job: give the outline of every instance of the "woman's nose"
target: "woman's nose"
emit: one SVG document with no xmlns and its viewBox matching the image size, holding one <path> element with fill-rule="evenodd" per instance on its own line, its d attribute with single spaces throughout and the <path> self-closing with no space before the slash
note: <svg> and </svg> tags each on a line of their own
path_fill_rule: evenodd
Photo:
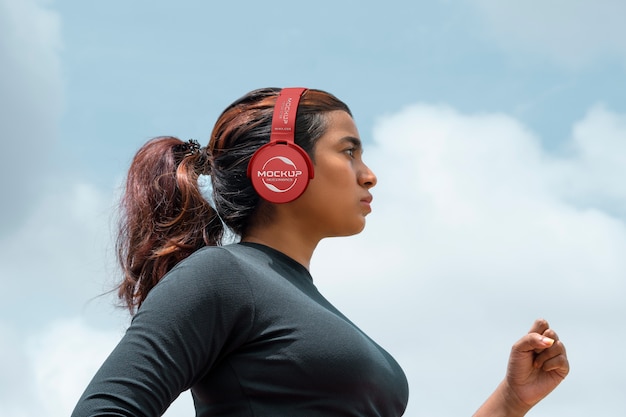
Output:
<svg viewBox="0 0 626 417">
<path fill-rule="evenodd" d="M 361 185 L 369 189 L 375 186 L 377 182 L 377 178 L 373 171 L 369 167 L 363 163 L 363 167 L 360 173 L 359 177 L 359 181 Z"/>
</svg>

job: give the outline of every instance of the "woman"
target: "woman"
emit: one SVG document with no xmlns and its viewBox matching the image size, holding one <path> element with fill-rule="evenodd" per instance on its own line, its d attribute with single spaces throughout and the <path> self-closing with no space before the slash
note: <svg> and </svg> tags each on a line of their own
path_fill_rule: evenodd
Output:
<svg viewBox="0 0 626 417">
<path fill-rule="evenodd" d="M 407 379 L 395 360 L 337 310 L 317 290 L 307 269 L 316 246 L 323 237 L 356 235 L 364 228 L 372 199 L 370 189 L 376 185 L 376 175 L 363 163 L 361 140 L 347 105 L 328 93 L 310 89 L 260 89 L 247 94 L 227 108 L 218 119 L 207 148 L 171 137 L 156 138 L 140 148 L 130 168 L 123 199 L 118 254 L 125 276 L 118 293 L 134 315 L 128 331 L 95 376 L 76 406 L 73 416 L 159 416 L 183 390 L 191 389 L 197 416 L 380 416 L 391 417 L 403 415 L 408 399 Z M 475 416 L 522 416 L 565 377 L 569 369 L 564 347 L 545 321 L 540 320 L 513 346 L 507 376 Z M 211 205 L 203 198 L 197 183 L 200 174 L 211 175 Z M 239 238 L 239 242 L 221 245 L 226 232 Z"/>
</svg>

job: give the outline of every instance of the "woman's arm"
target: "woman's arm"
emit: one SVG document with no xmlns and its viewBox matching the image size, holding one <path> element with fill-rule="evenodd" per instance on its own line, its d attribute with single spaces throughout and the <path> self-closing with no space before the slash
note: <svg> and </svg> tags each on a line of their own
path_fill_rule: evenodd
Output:
<svg viewBox="0 0 626 417">
<path fill-rule="evenodd" d="M 565 348 L 554 331 L 550 329 L 547 321 L 540 319 L 535 321 L 529 332 L 514 344 L 511 351 L 506 377 L 494 392 L 473 416 L 476 417 L 520 417 L 525 415 L 530 409 L 559 385 L 569 372 L 569 365 Z"/>
<path fill-rule="evenodd" d="M 209 369 L 221 354 L 232 349 L 247 337 L 253 314 L 251 299 L 247 282 L 236 279 L 240 274 L 229 256 L 221 256 L 219 249 L 194 255 L 177 266 L 153 288 L 135 316 L 125 335 L 103 364 L 90 383 L 75 408 L 72 417 L 116 416 L 133 417 L 154 417 L 162 415 L 181 392 L 191 387 Z"/>
</svg>

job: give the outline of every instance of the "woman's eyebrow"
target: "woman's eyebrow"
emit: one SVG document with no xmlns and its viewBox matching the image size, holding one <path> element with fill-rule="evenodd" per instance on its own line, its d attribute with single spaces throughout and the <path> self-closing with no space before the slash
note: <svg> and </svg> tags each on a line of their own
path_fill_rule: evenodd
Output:
<svg viewBox="0 0 626 417">
<path fill-rule="evenodd" d="M 350 143 L 361 152 L 363 149 L 361 140 L 359 138 L 350 136 L 345 136 L 347 137 L 343 137 L 340 139 L 340 143 Z"/>
</svg>

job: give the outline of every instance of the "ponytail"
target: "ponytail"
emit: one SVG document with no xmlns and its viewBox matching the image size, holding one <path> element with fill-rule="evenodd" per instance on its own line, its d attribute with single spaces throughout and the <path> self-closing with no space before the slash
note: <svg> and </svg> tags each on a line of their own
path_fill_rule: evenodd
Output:
<svg viewBox="0 0 626 417">
<path fill-rule="evenodd" d="M 210 165 L 205 152 L 199 150 L 196 142 L 184 142 L 174 137 L 158 137 L 146 143 L 135 155 L 129 170 L 124 192 L 120 204 L 120 217 L 116 248 L 119 263 L 123 272 L 123 279 L 118 288 L 118 295 L 132 315 L 142 303 L 148 293 L 170 269 L 179 262 L 201 247 L 220 244 L 224 233 L 223 224 L 215 211 L 202 195 L 198 185 L 198 175 L 207 171 Z"/>
</svg>

